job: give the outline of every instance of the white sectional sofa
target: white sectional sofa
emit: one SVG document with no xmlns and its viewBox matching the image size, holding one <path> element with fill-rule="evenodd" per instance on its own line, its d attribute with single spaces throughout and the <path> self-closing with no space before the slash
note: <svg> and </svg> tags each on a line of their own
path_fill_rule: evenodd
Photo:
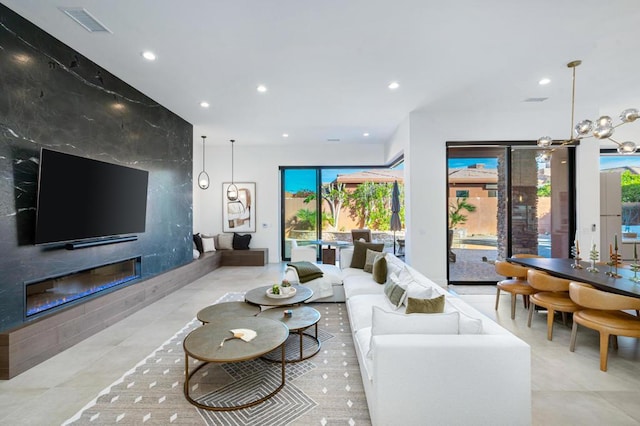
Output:
<svg viewBox="0 0 640 426">
<path fill-rule="evenodd" d="M 374 281 L 372 274 L 350 266 L 354 249 L 342 249 L 340 258 L 342 286 L 370 415 L 373 425 L 531 425 L 531 375 L 530 346 L 461 300 L 433 282 L 391 254 L 386 255 L 388 271 L 402 277 L 402 286 L 407 288 L 408 297 L 430 299 L 444 294 L 445 306 L 443 314 L 405 313 L 406 306 L 395 307 L 384 292 L 385 286 Z M 335 291 L 331 301 L 341 301 L 342 293 L 337 298 Z M 289 274 L 290 279 L 295 281 L 296 277 Z"/>
</svg>

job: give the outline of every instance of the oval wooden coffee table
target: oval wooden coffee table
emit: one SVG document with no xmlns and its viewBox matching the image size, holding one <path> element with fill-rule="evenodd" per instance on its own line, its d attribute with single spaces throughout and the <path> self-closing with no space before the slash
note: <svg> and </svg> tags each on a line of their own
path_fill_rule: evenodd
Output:
<svg viewBox="0 0 640 426">
<path fill-rule="evenodd" d="M 217 411 L 228 411 L 246 408 L 262 402 L 270 398 L 278 392 L 285 384 L 285 343 L 289 335 L 289 331 L 285 325 L 278 321 L 266 318 L 225 316 L 216 319 L 194 330 L 184 339 L 183 346 L 185 353 L 185 372 L 184 395 L 191 404 L 203 409 Z M 211 406 L 200 403 L 191 397 L 189 393 L 190 387 L 189 382 L 193 375 L 204 366 L 210 363 L 234 363 L 254 359 L 274 350 L 281 346 L 281 382 L 272 392 L 265 396 L 250 402 L 232 406 Z M 233 335 L 229 330 L 243 328 L 254 330 L 258 334 L 249 343 L 239 339 L 226 340 L 221 348 L 220 343 Z M 189 373 L 189 357 L 204 362 Z"/>
<path fill-rule="evenodd" d="M 261 307 L 244 302 L 225 302 L 219 303 L 204 308 L 197 313 L 197 319 L 204 324 L 212 321 L 223 316 L 232 316 L 239 317 L 246 316 L 248 317 L 257 315 L 260 311 Z"/>
<path fill-rule="evenodd" d="M 291 356 L 286 356 L 286 362 L 298 362 L 309 358 L 320 352 L 321 344 L 318 338 L 318 323 L 321 318 L 320 312 L 309 306 L 295 306 L 291 307 L 283 307 L 268 309 L 261 312 L 258 316 L 260 318 L 270 318 L 281 322 L 286 325 L 291 333 L 297 333 L 299 337 L 299 356 L 295 357 Z M 262 357 L 270 361 L 278 361 L 278 354 L 273 351 Z M 305 355 L 303 339 L 311 340 L 313 346 Z M 315 336 L 303 332 L 314 325 L 315 327 Z M 288 310 L 292 311 L 290 317 L 283 315 Z M 291 343 L 296 344 L 288 341 L 286 345 L 288 350 Z"/>
<path fill-rule="evenodd" d="M 267 290 L 273 286 L 264 286 L 252 289 L 245 294 L 245 301 L 254 305 L 267 306 L 288 306 L 298 304 L 310 299 L 313 295 L 313 290 L 305 286 L 295 285 L 291 287 L 296 288 L 296 294 L 290 297 L 284 297 L 276 298 L 267 296 Z"/>
</svg>

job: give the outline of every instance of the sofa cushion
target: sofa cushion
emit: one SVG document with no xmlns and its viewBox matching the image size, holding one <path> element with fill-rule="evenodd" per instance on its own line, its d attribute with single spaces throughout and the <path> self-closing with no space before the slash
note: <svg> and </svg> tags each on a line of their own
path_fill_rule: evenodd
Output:
<svg viewBox="0 0 640 426">
<path fill-rule="evenodd" d="M 351 327 L 353 332 L 357 331 L 363 328 L 371 327 L 372 323 L 372 307 L 374 306 L 379 307 L 387 311 L 392 311 L 394 308 L 383 293 L 378 294 L 364 294 L 352 297 L 347 300 L 348 314 Z"/>
<path fill-rule="evenodd" d="M 218 234 L 217 237 L 218 246 L 216 248 L 224 250 L 232 250 L 233 248 L 233 234 Z"/>
<path fill-rule="evenodd" d="M 373 338 L 378 335 L 401 334 L 447 334 L 452 335 L 459 334 L 459 313 L 457 312 L 434 314 L 410 314 L 410 315 L 386 311 L 378 307 L 374 306 L 372 309 L 372 322 L 371 333 L 372 341 L 368 355 L 371 358 L 375 350 L 374 342 Z"/>
<path fill-rule="evenodd" d="M 357 295 L 368 294 L 382 294 L 384 297 L 384 286 L 378 285 L 373 281 L 371 275 L 363 272 L 362 270 L 357 270 L 363 273 L 361 274 L 363 275 L 351 274 L 347 277 L 343 276 L 344 284 L 343 283 L 345 294 L 347 299 Z"/>
<path fill-rule="evenodd" d="M 369 381 L 373 381 L 373 362 L 372 357 L 368 356 L 370 352 L 371 338 L 371 327 L 367 327 L 362 329 L 361 329 L 354 333 L 354 342 L 357 351 L 360 355 L 359 362 L 364 362 L 364 365 L 367 377 L 366 377 Z"/>
<path fill-rule="evenodd" d="M 372 267 L 372 276 L 373 280 L 379 284 L 385 284 L 387 280 L 387 262 L 385 256 L 378 256 L 374 263 Z"/>
<path fill-rule="evenodd" d="M 400 285 L 400 284 L 393 276 L 384 286 L 384 292 L 387 297 L 391 303 L 396 309 L 401 306 L 406 296 L 406 289 Z"/>
<path fill-rule="evenodd" d="M 460 317 L 459 324 L 459 334 L 483 334 L 483 323 L 481 319 L 472 317 L 463 312 L 459 312 Z"/>
<path fill-rule="evenodd" d="M 354 244 L 353 256 L 352 257 L 350 267 L 353 268 L 363 269 L 366 261 L 366 252 L 368 248 L 373 251 L 382 252 L 384 245 L 383 243 L 372 243 L 357 241 L 355 241 Z"/>
<path fill-rule="evenodd" d="M 426 299 L 420 299 L 409 297 L 407 299 L 406 309 L 405 314 L 417 313 L 423 313 L 427 314 L 438 313 L 444 313 L 445 298 L 444 294 L 439 296 L 434 298 Z"/>
</svg>

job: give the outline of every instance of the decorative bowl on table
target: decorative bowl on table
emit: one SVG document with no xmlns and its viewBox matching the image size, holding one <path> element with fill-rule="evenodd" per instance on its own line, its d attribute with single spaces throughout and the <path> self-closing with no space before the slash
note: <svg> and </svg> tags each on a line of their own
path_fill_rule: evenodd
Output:
<svg viewBox="0 0 640 426">
<path fill-rule="evenodd" d="M 293 297 L 296 293 L 297 292 L 296 288 L 292 287 L 278 287 L 278 293 L 274 293 L 274 287 L 270 287 L 266 292 L 267 297 L 274 298 L 288 298 Z"/>
</svg>

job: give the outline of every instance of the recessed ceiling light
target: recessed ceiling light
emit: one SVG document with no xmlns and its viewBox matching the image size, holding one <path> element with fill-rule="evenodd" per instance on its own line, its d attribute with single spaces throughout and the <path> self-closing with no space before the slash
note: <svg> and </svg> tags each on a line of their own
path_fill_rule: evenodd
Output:
<svg viewBox="0 0 640 426">
<path fill-rule="evenodd" d="M 399 83 L 395 81 L 391 82 L 388 86 L 388 88 L 393 90 L 399 88 Z"/>
<path fill-rule="evenodd" d="M 156 56 L 153 52 L 149 51 L 144 51 L 143 53 L 142 51 L 142 56 L 146 59 L 150 61 L 154 61 L 156 60 Z"/>
<path fill-rule="evenodd" d="M 261 93 L 263 93 L 267 91 L 267 87 L 261 84 L 257 86 L 257 91 Z"/>
<path fill-rule="evenodd" d="M 370 134 L 366 132 L 364 133 L 363 134 L 364 137 L 368 137 L 369 135 Z"/>
<path fill-rule="evenodd" d="M 550 83 L 552 81 L 548 78 L 544 78 L 542 79 L 537 83 L 540 85 L 546 85 Z"/>
<path fill-rule="evenodd" d="M 200 102 L 200 106 L 204 108 L 207 108 L 211 105 L 207 102 L 205 101 L 201 101 L 203 102 Z"/>
<path fill-rule="evenodd" d="M 284 138 L 288 138 L 289 136 L 289 134 L 285 133 L 283 133 L 282 136 Z"/>
</svg>

